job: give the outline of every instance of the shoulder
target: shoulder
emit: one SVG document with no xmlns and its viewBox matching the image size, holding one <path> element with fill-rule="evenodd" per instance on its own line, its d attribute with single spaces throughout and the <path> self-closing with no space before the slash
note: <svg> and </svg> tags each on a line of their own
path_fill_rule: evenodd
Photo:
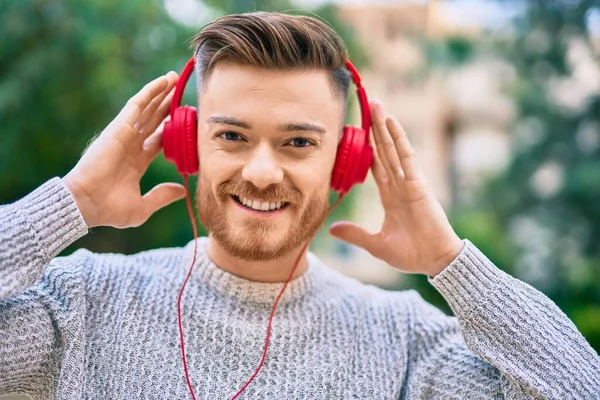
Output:
<svg viewBox="0 0 600 400">
<path fill-rule="evenodd" d="M 183 261 L 187 262 L 185 256 L 187 247 L 173 247 L 148 250 L 129 255 L 116 253 L 97 253 L 84 249 L 80 249 L 67 256 L 55 257 L 48 266 L 45 275 L 52 282 L 58 277 L 69 277 L 72 281 L 84 286 L 87 295 L 91 297 L 102 296 L 111 293 L 126 291 L 161 282 L 180 281 L 179 276 L 184 271 Z"/>
<path fill-rule="evenodd" d="M 82 248 L 77 250 L 69 255 L 56 257 L 49 263 L 49 270 L 86 270 L 92 268 L 103 270 L 116 269 L 124 269 L 127 267 L 138 267 L 143 265 L 151 269 L 175 260 L 182 257 L 185 247 L 169 247 L 143 251 L 132 254 L 108 253 L 98 253 Z"/>
<path fill-rule="evenodd" d="M 459 331 L 455 318 L 445 315 L 442 311 L 425 301 L 416 290 L 388 290 L 345 276 L 341 273 L 323 265 L 323 283 L 317 297 L 318 302 L 322 308 L 332 320 L 344 321 L 344 329 L 359 339 L 365 335 L 372 341 L 376 338 L 378 343 L 385 343 L 391 348 L 401 348 L 397 343 L 404 343 L 404 347 L 418 343 L 421 336 L 427 337 L 441 333 L 453 335 Z"/>
</svg>

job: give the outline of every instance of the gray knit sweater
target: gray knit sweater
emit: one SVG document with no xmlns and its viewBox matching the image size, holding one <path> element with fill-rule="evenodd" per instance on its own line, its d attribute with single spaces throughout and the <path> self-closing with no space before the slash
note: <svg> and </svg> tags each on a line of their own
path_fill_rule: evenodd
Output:
<svg viewBox="0 0 600 400">
<path fill-rule="evenodd" d="M 556 305 L 534 288 L 501 272 L 467 240 L 464 251 L 430 283 L 445 297 L 458 318 L 448 317 L 422 300 L 415 291 L 393 292 L 366 285 L 331 270 L 311 253 L 307 272 L 290 283 L 275 314 L 270 349 L 263 369 L 240 399 L 460 399 L 509 398 L 600 399 L 600 358 Z M 97 254 L 82 249 L 66 257 L 56 257 L 61 250 L 88 231 L 73 198 L 60 179 L 55 177 L 18 202 L 0 207 L 0 394 L 26 393 L 35 399 L 189 399 L 181 362 L 176 313 L 176 298 L 192 258 L 193 242 L 182 248 L 157 249 L 133 255 Z M 206 255 L 206 239 L 199 239 L 199 257 L 183 299 L 183 324 L 191 380 L 199 399 L 228 399 L 244 384 L 257 367 L 263 348 L 270 308 L 282 285 L 252 282 L 221 271 Z"/>
</svg>

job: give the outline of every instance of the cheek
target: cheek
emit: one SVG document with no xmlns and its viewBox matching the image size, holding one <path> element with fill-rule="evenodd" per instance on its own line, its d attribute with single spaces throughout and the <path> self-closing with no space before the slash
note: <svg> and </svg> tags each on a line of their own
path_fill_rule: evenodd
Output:
<svg viewBox="0 0 600 400">
<path fill-rule="evenodd" d="M 294 172 L 290 173 L 292 184 L 302 193 L 304 202 L 310 201 L 324 196 L 328 196 L 330 188 L 333 163 L 333 159 L 321 161 L 318 166 L 313 165 L 309 168 L 297 169 Z"/>
<path fill-rule="evenodd" d="M 332 173 L 337 153 L 337 142 L 332 142 L 325 145 L 316 155 L 288 165 L 285 172 L 290 176 L 292 182 L 304 195 L 306 199 L 317 192 L 328 191 L 330 185 Z"/>
<path fill-rule="evenodd" d="M 337 143 L 335 143 L 330 146 L 327 146 L 327 149 L 325 149 L 323 157 L 319 161 L 319 165 L 317 166 L 319 173 L 319 182 L 324 182 L 328 184 L 330 183 L 333 170 L 336 159 L 337 153 Z"/>
<path fill-rule="evenodd" d="M 227 180 L 226 174 L 226 169 L 218 162 L 212 160 L 211 157 L 200 157 L 200 166 L 198 180 L 198 189 L 199 191 L 198 196 L 206 200 L 210 199 L 211 202 L 215 201 L 220 202 L 220 200 L 216 198 L 218 185 Z"/>
<path fill-rule="evenodd" d="M 241 170 L 241 162 L 236 162 L 236 158 L 221 150 L 208 148 L 208 146 L 200 152 L 200 164 L 200 174 L 210 181 L 219 183 L 230 179 Z"/>
</svg>

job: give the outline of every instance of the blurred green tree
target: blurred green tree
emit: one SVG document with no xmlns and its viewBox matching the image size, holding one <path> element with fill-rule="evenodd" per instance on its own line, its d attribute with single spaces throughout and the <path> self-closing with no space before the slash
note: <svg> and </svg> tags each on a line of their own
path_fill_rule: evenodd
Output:
<svg viewBox="0 0 600 400">
<path fill-rule="evenodd" d="M 147 82 L 172 69 L 178 70 L 190 54 L 184 43 L 193 32 L 174 23 L 167 16 L 159 3 L 140 0 L 121 2 L 64 0 L 60 1 L 30 0 L 21 2 L 2 2 L 0 14 L 0 114 L 3 130 L 0 152 L 0 203 L 6 203 L 22 196 L 53 176 L 63 176 L 75 165 L 90 139 L 107 125 L 129 98 Z M 72 246 L 68 251 L 82 246 L 98 251 L 133 252 L 143 248 L 185 242 L 190 236 L 189 222 L 185 224 L 186 208 L 171 206 L 155 215 L 143 228 L 132 230 L 98 228 Z M 178 175 L 160 157 L 143 180 L 141 188 L 145 191 L 161 181 L 178 181 Z"/>
<path fill-rule="evenodd" d="M 190 39 L 206 20 L 198 21 L 198 26 L 190 27 L 173 20 L 166 11 L 163 2 L 158 0 L 132 0 L 125 2 L 98 0 L 40 0 L 10 1 L 0 2 L 0 118 L 2 122 L 2 145 L 0 149 L 0 204 L 11 202 L 23 196 L 53 176 L 63 176 L 74 166 L 89 141 L 107 125 L 129 98 L 147 82 L 171 70 L 180 71 L 191 54 L 188 44 Z M 132 253 L 151 248 L 183 245 L 193 238 L 186 208 L 180 201 L 158 212 L 142 227 L 126 230 L 98 227 L 68 248 L 65 254 L 81 247 L 100 252 Z M 280 11 L 294 9 L 288 0 L 233 1 L 206 0 L 206 4 L 219 14 L 259 10 Z M 163 181 L 182 182 L 174 167 L 160 155 L 141 181 L 143 193 Z M 358 65 L 363 65 L 364 57 L 349 32 L 336 17 L 332 6 L 327 6 L 315 11 L 315 15 L 325 19 L 340 31 Z M 184 103 L 194 103 L 193 90 L 187 89 Z M 351 205 L 346 201 L 341 213 Z"/>
</svg>

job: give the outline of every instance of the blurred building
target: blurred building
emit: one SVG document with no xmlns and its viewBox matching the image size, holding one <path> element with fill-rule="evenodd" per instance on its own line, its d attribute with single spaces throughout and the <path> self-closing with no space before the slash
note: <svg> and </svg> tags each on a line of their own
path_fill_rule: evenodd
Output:
<svg viewBox="0 0 600 400">
<path fill-rule="evenodd" d="M 509 146 L 506 128 L 512 119 L 514 112 L 510 100 L 501 94 L 500 87 L 503 80 L 512 78 L 510 67 L 491 60 L 471 63 L 467 66 L 443 71 L 427 64 L 424 42 L 454 36 L 475 37 L 482 29 L 477 26 L 457 26 L 447 19 L 439 1 L 424 3 L 404 3 L 377 5 L 346 5 L 339 8 L 339 16 L 354 29 L 355 33 L 368 53 L 370 65 L 360 71 L 370 98 L 381 100 L 389 113 L 398 117 L 409 136 L 427 176 L 439 199 L 446 208 L 456 201 L 467 201 L 486 176 L 501 169 L 508 162 Z M 399 278 L 399 273 L 360 249 L 346 248 L 340 248 L 331 256 L 323 255 L 329 264 L 347 274 L 368 282 L 385 285 Z M 360 188 L 353 220 L 371 231 L 377 231 L 383 219 L 383 211 L 379 202 L 376 184 L 370 179 Z"/>
</svg>

